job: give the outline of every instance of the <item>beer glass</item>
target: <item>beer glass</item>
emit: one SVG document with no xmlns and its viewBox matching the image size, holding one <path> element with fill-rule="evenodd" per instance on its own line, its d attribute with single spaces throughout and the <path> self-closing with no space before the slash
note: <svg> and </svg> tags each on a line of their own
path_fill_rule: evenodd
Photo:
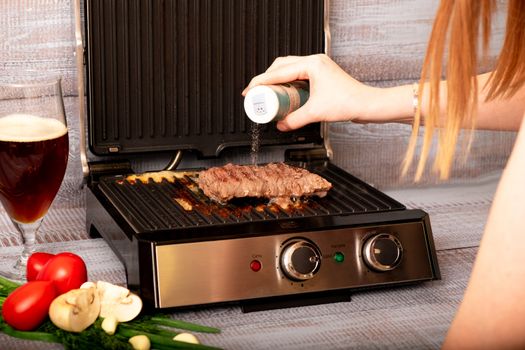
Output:
<svg viewBox="0 0 525 350">
<path fill-rule="evenodd" d="M 11 267 L 0 267 L 0 275 L 14 281 L 25 282 L 27 259 L 34 250 L 35 238 L 42 221 L 58 191 L 65 173 L 68 157 L 68 135 L 60 79 L 39 81 L 16 84 L 0 84 L 0 201 L 12 222 L 21 235 L 23 250 L 15 265 Z"/>
</svg>

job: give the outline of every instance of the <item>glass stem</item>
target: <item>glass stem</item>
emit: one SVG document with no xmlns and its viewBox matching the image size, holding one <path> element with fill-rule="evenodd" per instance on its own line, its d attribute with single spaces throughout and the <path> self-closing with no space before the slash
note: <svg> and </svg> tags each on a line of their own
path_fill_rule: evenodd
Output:
<svg viewBox="0 0 525 350">
<path fill-rule="evenodd" d="M 23 250 L 17 261 L 15 265 L 15 269 L 25 269 L 29 256 L 34 252 L 35 248 L 36 233 L 41 225 L 43 217 L 32 223 L 21 223 L 14 221 L 12 222 L 21 234 L 22 242 L 23 246 Z"/>
</svg>

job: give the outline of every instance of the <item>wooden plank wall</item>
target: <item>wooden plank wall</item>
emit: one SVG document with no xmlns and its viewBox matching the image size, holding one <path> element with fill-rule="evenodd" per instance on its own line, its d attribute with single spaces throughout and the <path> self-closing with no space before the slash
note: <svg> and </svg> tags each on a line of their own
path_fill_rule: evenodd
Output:
<svg viewBox="0 0 525 350">
<path fill-rule="evenodd" d="M 330 17 L 332 32 L 332 56 L 346 70 L 359 80 L 378 86 L 387 86 L 414 81 L 418 76 L 425 47 L 432 20 L 438 0 L 331 0 Z M 80 193 L 81 177 L 78 143 L 79 132 L 76 84 L 77 74 L 75 66 L 72 5 L 70 0 L 0 0 L 0 82 L 10 82 L 33 76 L 62 75 L 71 139 L 71 159 L 62 192 L 63 202 L 75 205 L 83 199 Z M 360 125 L 349 123 L 337 123 L 330 127 L 335 163 L 383 189 L 412 184 L 410 179 L 399 179 L 399 169 L 411 127 L 396 124 L 384 125 Z M 471 154 L 467 162 L 457 161 L 452 180 L 458 182 L 466 182 L 502 168 L 511 149 L 515 133 L 476 132 Z M 491 55 L 495 56 L 501 43 L 504 25 L 503 16 L 499 15 L 495 25 Z M 429 173 L 420 184 L 436 183 L 436 178 Z M 503 13 L 505 2 L 500 0 L 501 13 Z M 486 71 L 490 66 L 482 67 Z"/>
</svg>

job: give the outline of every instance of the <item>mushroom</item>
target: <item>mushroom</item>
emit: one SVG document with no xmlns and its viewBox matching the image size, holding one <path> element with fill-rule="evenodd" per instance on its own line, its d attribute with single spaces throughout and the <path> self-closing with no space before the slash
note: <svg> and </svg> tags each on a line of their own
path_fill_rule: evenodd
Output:
<svg viewBox="0 0 525 350">
<path fill-rule="evenodd" d="M 104 318 L 101 324 L 101 328 L 108 334 L 110 335 L 114 335 L 115 334 L 118 323 L 118 322 L 115 317 L 116 316 L 111 316 Z"/>
<path fill-rule="evenodd" d="M 132 320 L 139 314 L 142 308 L 142 301 L 139 296 L 132 293 L 126 288 L 103 281 L 98 281 L 97 283 L 91 282 L 85 282 L 80 288 L 95 288 L 100 300 L 100 311 L 99 316 L 104 318 L 101 327 L 110 335 L 114 334 L 117 327 L 118 323 Z"/>
<path fill-rule="evenodd" d="M 140 312 L 142 308 L 142 300 L 136 294 L 132 293 L 126 288 L 103 281 L 99 281 L 97 282 L 86 282 L 79 288 L 88 288 L 95 287 L 99 295 L 101 307 L 100 312 L 100 317 L 107 318 L 112 316 L 119 322 L 126 322 L 135 318 Z"/>
<path fill-rule="evenodd" d="M 55 298 L 51 304 L 49 310 L 49 316 L 52 322 L 58 327 L 64 330 L 72 332 L 81 332 L 94 323 L 99 316 L 100 308 L 100 301 L 99 296 L 95 288 L 90 288 L 74 289 Z"/>
<path fill-rule="evenodd" d="M 126 288 L 102 281 L 98 281 L 96 284 L 96 289 L 98 292 L 100 300 L 100 317 L 107 318 L 111 316 L 115 317 L 117 322 L 126 322 L 131 320 L 138 316 L 142 308 L 142 301 L 138 295 L 132 293 Z M 90 284 L 86 284 L 86 286 L 90 286 Z"/>
<path fill-rule="evenodd" d="M 96 288 L 96 284 L 94 282 L 88 281 L 86 282 L 84 282 L 80 287 L 81 289 L 86 288 L 92 288 L 90 287 Z"/>
</svg>

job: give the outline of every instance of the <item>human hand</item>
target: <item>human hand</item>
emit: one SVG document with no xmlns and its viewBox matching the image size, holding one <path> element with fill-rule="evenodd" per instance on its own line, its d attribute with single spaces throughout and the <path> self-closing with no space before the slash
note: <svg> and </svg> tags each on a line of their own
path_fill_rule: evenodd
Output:
<svg viewBox="0 0 525 350">
<path fill-rule="evenodd" d="M 325 54 L 319 54 L 310 56 L 290 56 L 277 58 L 266 72 L 253 78 L 242 94 L 245 95 L 249 89 L 257 85 L 267 85 L 283 83 L 299 80 L 309 80 L 310 90 L 310 96 L 305 105 L 293 112 L 277 123 L 277 128 L 282 131 L 287 131 L 299 128 L 310 123 L 324 121 L 343 121 L 366 122 L 372 121 L 370 114 L 370 107 L 381 92 L 382 89 L 371 87 L 361 83 L 349 75 Z"/>
</svg>

